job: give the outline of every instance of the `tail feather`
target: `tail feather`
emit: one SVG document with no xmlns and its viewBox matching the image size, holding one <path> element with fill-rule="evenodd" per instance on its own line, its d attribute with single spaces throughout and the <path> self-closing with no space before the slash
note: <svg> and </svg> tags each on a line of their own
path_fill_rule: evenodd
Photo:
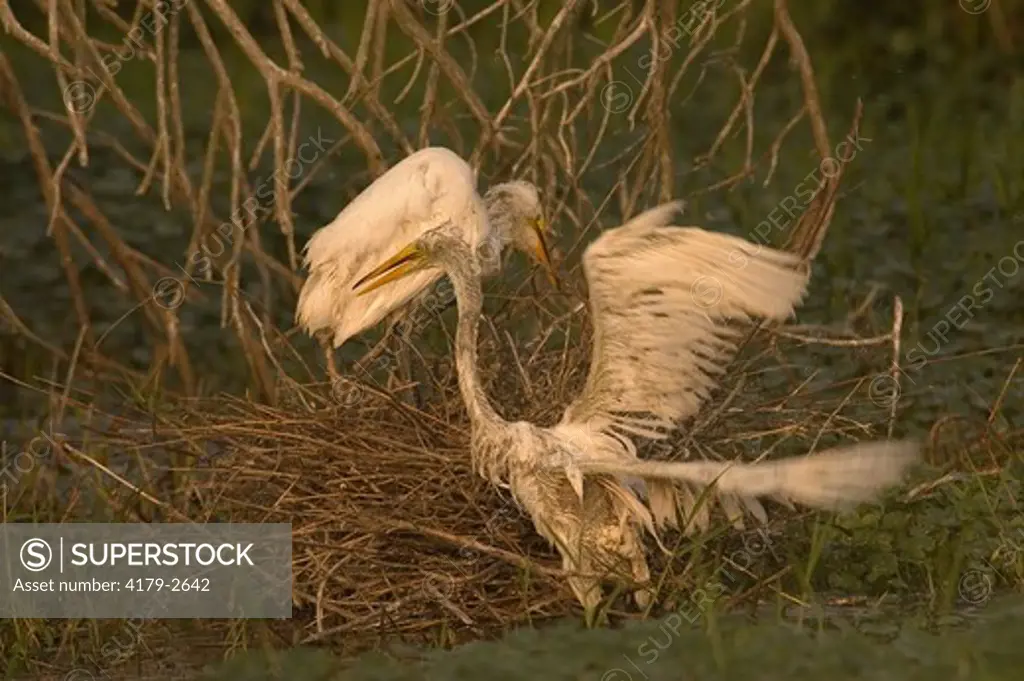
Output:
<svg viewBox="0 0 1024 681">
<path fill-rule="evenodd" d="M 673 200 L 642 212 L 624 223 L 620 228 L 629 229 L 642 229 L 664 227 L 671 224 L 677 214 L 682 213 L 686 201 L 680 200 Z"/>
<path fill-rule="evenodd" d="M 919 458 L 920 445 L 911 441 L 882 441 L 856 444 L 837 448 L 820 453 L 776 461 L 749 464 L 732 462 L 702 462 L 612 461 L 594 460 L 578 462 L 583 474 L 604 474 L 637 476 L 650 481 L 671 480 L 703 486 L 714 484 L 716 495 L 734 495 L 742 498 L 777 496 L 809 507 L 833 510 L 838 510 L 875 499 L 881 492 L 899 483 L 907 471 Z"/>
</svg>

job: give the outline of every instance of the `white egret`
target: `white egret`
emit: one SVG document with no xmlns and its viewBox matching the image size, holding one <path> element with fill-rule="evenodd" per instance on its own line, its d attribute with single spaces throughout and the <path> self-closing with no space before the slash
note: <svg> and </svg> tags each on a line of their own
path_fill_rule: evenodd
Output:
<svg viewBox="0 0 1024 681">
<path fill-rule="evenodd" d="M 537 189 L 528 182 L 516 181 L 493 185 L 482 199 L 477 192 L 475 171 L 460 157 L 445 147 L 428 147 L 410 155 L 384 173 L 347 205 L 331 223 L 318 230 L 305 245 L 305 264 L 310 272 L 297 299 L 296 320 L 311 335 L 330 335 L 335 349 L 353 336 L 379 323 L 385 316 L 405 309 L 414 298 L 425 295 L 427 289 L 443 275 L 436 267 L 421 270 L 384 290 L 356 297 L 352 284 L 413 240 L 439 225 L 449 223 L 482 261 L 485 275 L 493 275 L 500 267 L 502 254 L 508 244 L 528 253 L 545 268 L 551 281 L 555 281 L 545 235 L 547 230 Z"/>
<path fill-rule="evenodd" d="M 471 452 L 474 469 L 493 484 L 508 488 L 519 505 L 530 515 L 537 531 L 560 551 L 570 587 L 591 618 L 602 597 L 601 579 L 613 573 L 629 575 L 641 587 L 633 594 L 640 606 L 649 601 L 649 572 L 641 541 L 645 529 L 658 541 L 660 526 L 675 525 L 694 511 L 689 489 L 715 485 L 713 491 L 743 499 L 753 514 L 764 516 L 756 497 L 775 497 L 817 508 L 836 509 L 870 499 L 898 481 L 917 456 L 917 445 L 909 442 L 862 443 L 802 457 L 757 464 L 641 461 L 637 456 L 635 437 L 661 439 L 680 421 L 695 414 L 733 351 L 741 330 L 726 323 L 756 317 L 779 320 L 789 317 L 805 293 L 808 275 L 799 271 L 797 256 L 698 228 L 666 226 L 680 205 L 676 201 L 645 212 L 623 226 L 607 231 L 587 248 L 583 259 L 594 329 L 593 354 L 585 387 L 557 425 L 549 428 L 501 419 L 487 399 L 476 369 L 477 328 L 482 304 L 478 261 L 457 230 L 446 226 L 426 233 L 357 283 L 356 288 L 368 292 L 430 267 L 443 267 L 452 282 L 460 312 L 455 349 L 460 389 L 471 421 Z M 640 480 L 647 505 L 630 483 Z"/>
</svg>

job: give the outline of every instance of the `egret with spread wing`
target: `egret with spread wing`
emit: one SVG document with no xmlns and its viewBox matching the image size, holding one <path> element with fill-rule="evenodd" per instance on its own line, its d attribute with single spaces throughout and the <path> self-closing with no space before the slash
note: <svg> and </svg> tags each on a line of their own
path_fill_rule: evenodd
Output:
<svg viewBox="0 0 1024 681">
<path fill-rule="evenodd" d="M 744 499 L 771 496 L 820 508 L 834 509 L 870 499 L 899 480 L 918 454 L 916 445 L 906 442 L 865 443 L 798 458 L 757 464 L 643 461 L 637 457 L 635 437 L 662 438 L 680 421 L 696 413 L 734 349 L 740 331 L 727 323 L 756 317 L 779 320 L 789 317 L 805 293 L 808 275 L 798 270 L 798 256 L 699 229 L 667 226 L 680 204 L 670 203 L 643 213 L 623 226 L 603 233 L 585 252 L 583 264 L 589 287 L 594 330 L 593 353 L 586 385 L 558 425 L 548 428 L 501 419 L 488 401 L 476 370 L 477 327 L 482 303 L 479 263 L 455 230 L 443 228 L 428 232 L 356 284 L 357 290 L 374 290 L 429 267 L 443 267 L 452 282 L 460 312 L 455 347 L 459 384 L 471 421 L 471 451 L 474 469 L 493 484 L 508 487 L 518 504 L 530 515 L 538 532 L 559 549 L 571 588 L 591 618 L 602 597 L 601 578 L 613 573 L 629 575 L 640 586 L 650 581 L 641 539 L 645 530 L 658 540 L 660 527 L 692 512 L 692 502 L 676 490 L 715 485 L 714 491 Z M 641 480 L 648 504 L 632 489 L 631 480 Z M 650 593 L 641 587 L 634 595 L 640 605 L 649 601 Z M 725 262 L 743 265 L 724 269 Z"/>
<path fill-rule="evenodd" d="M 429 147 L 413 153 L 384 173 L 341 211 L 334 221 L 317 231 L 305 246 L 305 263 L 310 272 L 300 292 L 295 318 L 310 335 L 329 334 L 336 348 L 356 334 L 379 323 L 386 316 L 405 308 L 443 275 L 437 268 L 423 268 L 400 282 L 369 295 L 357 296 L 353 291 L 353 283 L 426 232 L 446 223 L 478 255 L 487 276 L 497 272 L 505 246 L 511 245 L 530 254 L 555 281 L 545 237 L 546 227 L 536 186 L 518 180 L 493 186 L 482 199 L 477 193 L 475 173 L 463 159 L 445 147 Z"/>
</svg>

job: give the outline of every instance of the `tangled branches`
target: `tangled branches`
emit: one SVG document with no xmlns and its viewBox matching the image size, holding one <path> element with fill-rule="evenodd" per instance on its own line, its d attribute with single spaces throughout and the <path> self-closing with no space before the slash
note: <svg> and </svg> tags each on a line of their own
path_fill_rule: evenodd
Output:
<svg viewBox="0 0 1024 681">
<path fill-rule="evenodd" d="M 767 164 L 769 182 L 787 137 L 807 117 L 818 154 L 826 160 L 833 150 L 818 100 L 811 61 L 783 0 L 775 0 L 773 15 L 758 14 L 751 0 L 625 2 L 609 10 L 590 2 L 411 0 L 370 0 L 356 32 L 350 16 L 327 22 L 299 0 L 272 0 L 274 35 L 257 35 L 227 0 L 137 0 L 131 12 L 104 0 L 34 0 L 17 9 L 0 3 L 4 32 L 49 65 L 63 99 L 57 111 L 42 107 L 28 57 L 0 54 L 4 106 L 15 116 L 50 218 L 45 231 L 58 253 L 79 333 L 72 352 L 64 342 L 41 338 L 0 290 L 0 309 L 12 329 L 64 361 L 79 357 L 91 370 L 131 371 L 103 348 L 83 268 L 95 269 L 143 319 L 151 351 L 148 378 L 156 380 L 173 368 L 174 385 L 190 395 L 200 389 L 180 310 L 220 286 L 220 326 L 231 328 L 248 365 L 253 394 L 274 400 L 285 372 L 275 356 L 288 342 L 273 313 L 289 313 L 302 280 L 294 207 L 297 197 L 345 157 L 348 196 L 387 168 L 387 160 L 428 144 L 445 144 L 466 155 L 485 178 L 525 175 L 545 190 L 551 222 L 560 226 L 566 259 L 579 252 L 602 213 L 631 214 L 650 201 L 730 189 Z M 131 228 L 110 215 L 73 168 L 94 165 L 98 150 L 112 153 L 139 181 L 132 202 L 152 194 L 191 233 L 175 268 L 158 254 L 132 245 Z M 780 43 L 788 45 L 805 101 L 763 152 L 755 144 L 754 94 L 773 60 L 780 60 Z M 708 95 L 702 84 L 718 74 L 736 80 L 736 102 L 705 153 L 685 154 L 673 124 L 673 113 Z M 813 259 L 830 219 L 841 172 L 824 178 L 790 238 L 790 247 Z M 752 70 L 742 63 L 758 22 L 771 26 Z M 720 154 L 738 136 L 743 146 L 741 166 L 722 172 Z M 266 104 L 261 134 L 245 134 L 255 99 Z M 46 126 L 70 139 L 61 155 L 52 153 Z M 270 153 L 270 175 L 253 182 L 252 174 Z M 720 178 L 702 188 L 691 185 L 713 169 Z M 259 285 L 260 299 L 245 292 L 249 277 Z M 206 111 L 203 87 L 213 88 L 212 111 Z M 344 197 L 334 192 L 329 209 L 340 210 Z"/>
</svg>

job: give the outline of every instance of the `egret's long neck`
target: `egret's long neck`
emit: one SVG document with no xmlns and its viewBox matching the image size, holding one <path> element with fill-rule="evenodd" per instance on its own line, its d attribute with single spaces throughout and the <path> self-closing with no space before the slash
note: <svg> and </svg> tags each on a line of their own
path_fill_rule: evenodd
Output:
<svg viewBox="0 0 1024 681">
<path fill-rule="evenodd" d="M 500 270 L 502 254 L 513 239 L 513 225 L 514 215 L 512 201 L 502 190 L 502 184 L 490 189 L 485 195 L 483 199 L 488 227 L 485 231 L 484 241 L 479 250 L 477 256 L 480 261 L 482 273 L 486 276 L 494 275 Z"/>
<path fill-rule="evenodd" d="M 483 201 L 486 212 L 486 217 L 490 225 L 491 237 L 496 240 L 501 251 L 512 239 L 512 221 L 513 217 L 510 200 L 501 193 L 493 188 L 485 194 Z"/>
<path fill-rule="evenodd" d="M 505 421 L 495 411 L 487 398 L 478 374 L 477 363 L 478 322 L 482 309 L 482 294 L 479 277 L 468 271 L 468 266 L 457 266 L 449 269 L 448 274 L 453 286 L 458 308 L 458 322 L 455 346 L 457 374 L 461 393 L 474 426 L 482 425 L 488 422 L 495 425 L 505 425 Z"/>
</svg>

